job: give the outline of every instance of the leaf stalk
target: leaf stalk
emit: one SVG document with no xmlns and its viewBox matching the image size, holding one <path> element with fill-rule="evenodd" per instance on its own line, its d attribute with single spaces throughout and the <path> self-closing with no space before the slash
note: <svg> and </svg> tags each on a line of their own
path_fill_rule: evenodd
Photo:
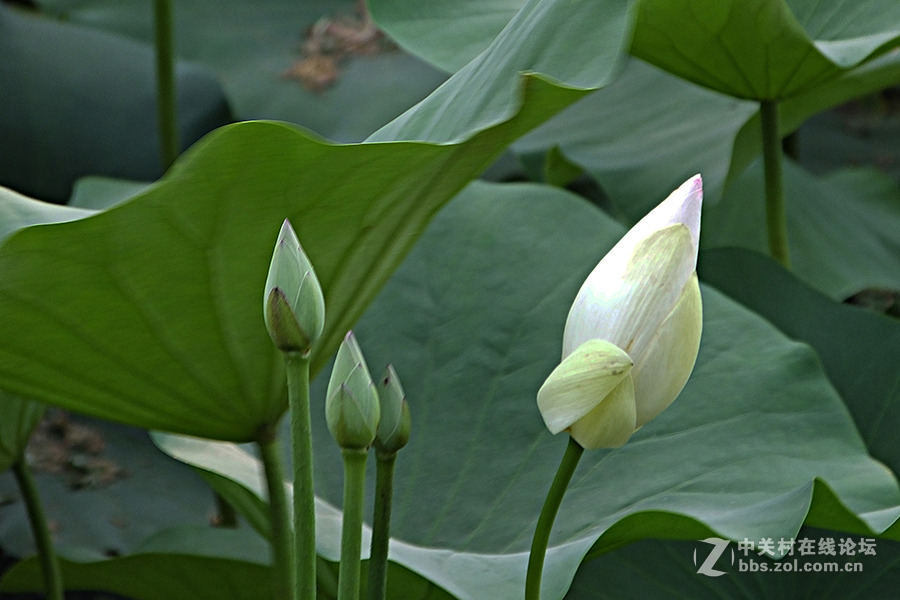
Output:
<svg viewBox="0 0 900 600">
<path fill-rule="evenodd" d="M 387 567 L 390 535 L 390 524 L 392 505 L 394 470 L 397 453 L 388 453 L 376 452 L 376 481 L 372 537 L 368 570 L 368 600 L 386 600 Z"/>
<path fill-rule="evenodd" d="M 778 113 L 778 102 L 774 100 L 762 100 L 760 104 L 765 184 L 765 199 L 768 242 L 771 256 L 777 260 L 786 268 L 791 268 L 786 206 L 783 176 L 783 149 L 779 132 Z"/>
<path fill-rule="evenodd" d="M 178 136 L 176 98 L 174 45 L 172 0 L 154 0 L 154 37 L 156 64 L 158 132 L 163 165 L 166 169 L 173 164 L 180 152 L 180 146 Z"/>
<path fill-rule="evenodd" d="M 12 469 L 18 485 L 22 493 L 33 534 L 43 574 L 46 597 L 49 600 L 63 600 L 64 596 L 63 580 L 59 563 L 55 553 L 45 513 L 34 480 L 23 456 L 13 463 Z"/>
<path fill-rule="evenodd" d="M 266 426 L 260 432 L 257 443 L 264 469 L 264 478 L 268 493 L 271 523 L 271 539 L 273 558 L 273 584 L 276 600 L 293 600 L 295 584 L 294 569 L 294 555 L 292 541 L 292 528 L 284 483 L 284 471 L 280 454 L 280 447 L 275 426 Z"/>
</svg>

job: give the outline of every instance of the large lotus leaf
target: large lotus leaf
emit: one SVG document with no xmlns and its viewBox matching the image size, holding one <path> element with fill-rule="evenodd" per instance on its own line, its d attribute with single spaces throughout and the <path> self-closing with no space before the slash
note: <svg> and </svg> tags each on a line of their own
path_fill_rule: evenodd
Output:
<svg viewBox="0 0 900 600">
<path fill-rule="evenodd" d="M 462 598 L 520 598 L 532 528 L 565 442 L 544 430 L 534 399 L 537 388 L 558 360 L 565 314 L 584 276 L 623 230 L 579 198 L 538 186 L 474 184 L 437 217 L 426 234 L 354 329 L 372 368 L 392 362 L 404 384 L 413 416 L 411 445 L 399 455 L 395 490 L 392 558 Z M 733 539 L 794 536 L 818 496 L 838 499 L 845 506 L 834 518 L 853 519 L 879 533 L 892 524 L 900 510 L 896 480 L 869 455 L 811 349 L 787 339 L 768 323 L 712 290 L 704 287 L 704 335 L 697 366 L 681 398 L 619 450 L 587 453 L 561 509 L 547 563 L 545 597 L 562 598 L 580 561 L 599 538 L 603 550 L 644 537 L 694 536 L 707 531 Z M 321 403 L 313 401 L 317 491 L 321 494 L 318 549 L 327 557 L 337 550 L 337 533 L 332 506 L 339 505 L 341 493 L 340 455 L 326 431 Z M 224 475 L 237 460 L 210 460 L 210 467 Z M 322 398 L 325 376 L 315 383 L 312 398 Z M 614 545 L 600 538 L 609 529 L 616 537 Z M 201 467 L 205 461 L 201 450 L 190 460 Z M 628 518 L 629 527 L 613 527 Z"/>
<path fill-rule="evenodd" d="M 515 143 L 513 149 L 522 156 L 540 155 L 557 146 L 568 159 L 581 166 L 593 176 L 628 218 L 636 221 L 685 178 L 697 172 L 704 174 L 704 200 L 707 207 L 717 203 L 723 193 L 761 152 L 759 112 L 756 103 L 734 99 L 687 82 L 637 59 L 630 59 L 619 76 L 611 84 L 579 101 Z M 894 52 L 846 73 L 826 85 L 781 103 L 782 131 L 785 135 L 796 129 L 809 117 L 817 112 L 900 81 L 900 52 Z"/>
<path fill-rule="evenodd" d="M 891 0 L 750 0 L 640 0 L 635 3 L 636 24 L 632 53 L 683 77 L 719 91 L 742 98 L 785 98 L 815 87 L 895 46 L 900 32 L 900 8 Z M 371 10 L 379 25 L 411 52 L 449 72 L 455 72 L 485 48 L 525 1 L 521 0 L 487 0 L 477 3 L 434 0 L 425 4 L 414 0 L 370 0 Z M 576 48 L 580 41 L 572 40 L 572 47 Z"/>
<path fill-rule="evenodd" d="M 73 182 L 82 175 L 94 174 L 141 179 L 155 179 L 163 173 L 157 131 L 153 49 L 122 37 L 28 15 L 0 3 L 0 97 L 4 98 L 0 110 L 0 137 L 8 145 L 0 157 L 0 184 L 42 199 L 59 202 L 67 200 Z M 232 120 L 219 84 L 211 73 L 195 64 L 179 63 L 176 68 L 180 137 L 184 148 L 211 130 Z"/>
<path fill-rule="evenodd" d="M 362 22 L 356 18 L 353 0 L 178 0 L 173 6 L 176 49 L 179 56 L 202 65 L 217 74 L 239 119 L 276 119 L 297 123 L 333 140 L 344 142 L 360 141 L 373 131 L 423 98 L 445 79 L 445 75 L 404 52 L 377 44 L 380 49 L 372 55 L 361 49 L 338 61 L 325 47 L 325 53 L 312 53 L 307 60 L 301 49 L 307 35 L 317 27 L 320 32 L 332 21 L 358 36 L 365 33 L 361 30 Z M 94 0 L 87 2 L 64 0 L 41 0 L 37 3 L 48 12 L 76 23 L 114 32 L 151 44 L 153 40 L 152 10 L 145 0 Z M 300 80 L 287 75 L 292 70 L 308 73 L 310 82 L 336 76 L 334 83 L 325 89 L 311 92 Z M 341 39 L 324 35 L 324 44 L 342 45 Z"/>
<path fill-rule="evenodd" d="M 340 146 L 324 143 L 283 124 L 250 122 L 219 129 L 199 143 L 157 184 L 128 202 L 84 220 L 23 230 L 0 249 L 0 303 L 4 316 L 0 330 L 0 386 L 47 403 L 130 424 L 228 440 L 251 441 L 261 425 L 276 421 L 286 408 L 282 365 L 262 325 L 260 296 L 278 224 L 290 217 L 316 269 L 326 295 L 328 320 L 314 357 L 314 370 L 320 367 L 438 210 L 451 197 L 489 165 L 510 142 L 587 92 L 551 84 L 539 76 L 520 77 L 518 70 L 532 68 L 568 85 L 599 86 L 616 70 L 625 36 L 624 1 L 603 25 L 610 38 L 587 46 L 592 54 L 574 65 L 550 49 L 567 40 L 552 32 L 561 15 L 571 15 L 555 1 L 525 12 L 492 46 L 492 53 L 474 62 L 389 128 L 399 138 L 460 139 L 456 144 L 385 143 Z M 522 32 L 542 29 L 548 34 L 531 40 Z"/>
<path fill-rule="evenodd" d="M 0 472 L 6 471 L 16 462 L 22 458 L 30 435 L 42 416 L 45 407 L 37 403 L 25 400 L 0 391 Z"/>
<path fill-rule="evenodd" d="M 873 288 L 900 289 L 900 237 L 900 190 L 895 181 L 873 169 L 847 169 L 817 179 L 790 162 L 785 162 L 785 188 L 792 259 L 795 271 L 799 277 L 835 299 L 843 299 L 864 289 Z M 707 226 L 702 241 L 706 247 L 738 246 L 766 252 L 765 216 L 762 165 L 757 162 L 736 180 L 719 205 L 707 211 Z"/>
<path fill-rule="evenodd" d="M 566 0 L 528 0 L 485 51 L 470 62 L 430 95 L 428 101 L 414 107 L 369 137 L 369 141 L 388 141 L 394 139 L 413 139 L 444 143 L 464 139 L 474 123 L 484 127 L 496 121 L 483 119 L 496 113 L 507 115 L 519 102 L 508 90 L 517 83 L 522 72 L 533 71 L 577 89 L 593 89 L 608 84 L 618 73 L 630 29 L 627 1 L 621 0 L 573 3 Z"/>
<path fill-rule="evenodd" d="M 643 541 L 588 562 L 581 567 L 565 600 L 668 600 L 672 598 L 689 598 L 696 600 L 845 600 L 854 596 L 886 600 L 895 597 L 900 578 L 897 564 L 900 559 L 900 544 L 881 539 L 873 540 L 874 555 L 862 555 L 853 547 L 853 555 L 828 555 L 817 552 L 820 540 L 833 540 L 836 550 L 841 540 L 850 540 L 856 543 L 862 538 L 841 532 L 804 528 L 796 538 L 813 540 L 815 554 L 801 555 L 798 551 L 780 561 L 774 561 L 751 551 L 746 553 L 730 543 L 713 567 L 725 574 L 713 577 L 698 573 L 698 569 L 713 549 L 712 545 L 702 542 L 677 542 Z"/>
<path fill-rule="evenodd" d="M 900 4 L 889 0 L 639 0 L 632 54 L 686 79 L 739 98 L 756 99 L 782 99 L 808 91 L 896 45 L 900 39 Z"/>
</svg>

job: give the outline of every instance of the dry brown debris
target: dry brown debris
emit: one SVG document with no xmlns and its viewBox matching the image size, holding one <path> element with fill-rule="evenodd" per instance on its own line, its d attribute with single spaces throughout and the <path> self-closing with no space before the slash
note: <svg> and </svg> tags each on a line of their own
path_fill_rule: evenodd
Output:
<svg viewBox="0 0 900 600">
<path fill-rule="evenodd" d="M 324 17 L 308 29 L 301 50 L 301 57 L 282 76 L 298 80 L 308 89 L 318 93 L 324 91 L 337 81 L 341 73 L 341 62 L 350 57 L 357 56 L 374 55 L 393 47 L 374 23 L 364 1 L 357 1 L 355 15 Z"/>
<path fill-rule="evenodd" d="M 75 489 L 103 487 L 126 475 L 125 470 L 112 460 L 104 457 L 105 443 L 101 433 L 94 428 L 71 419 L 67 412 L 57 410 L 49 410 L 31 436 L 26 450 L 29 464 L 34 470 L 57 474 L 65 477 L 69 487 Z"/>
</svg>

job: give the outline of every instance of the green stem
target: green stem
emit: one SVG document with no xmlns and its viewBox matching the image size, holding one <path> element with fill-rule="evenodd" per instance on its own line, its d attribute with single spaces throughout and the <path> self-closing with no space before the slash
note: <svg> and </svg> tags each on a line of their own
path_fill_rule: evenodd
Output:
<svg viewBox="0 0 900 600">
<path fill-rule="evenodd" d="M 384 600 L 386 596 L 387 567 L 390 533 L 390 524 L 394 470 L 397 453 L 388 453 L 376 452 L 376 482 L 372 537 L 368 570 L 368 600 Z"/>
<path fill-rule="evenodd" d="M 291 421 L 292 456 L 294 472 L 293 510 L 295 529 L 294 545 L 296 565 L 296 577 L 295 600 L 316 600 L 316 524 L 313 466 L 312 432 L 311 428 L 309 382 L 309 356 L 297 353 L 284 353 L 287 376 Z"/>
<path fill-rule="evenodd" d="M 270 508 L 272 534 L 271 538 L 274 567 L 274 581 L 275 599 L 280 600 L 292 600 L 295 587 L 291 523 L 284 483 L 284 475 L 276 429 L 274 426 L 269 426 L 260 432 L 258 443 L 263 464 Z"/>
<path fill-rule="evenodd" d="M 338 583 L 338 600 L 358 600 L 360 588 L 361 543 L 363 519 L 365 481 L 365 469 L 367 452 L 363 450 L 342 449 L 344 469 L 343 512 L 340 568 Z"/>
<path fill-rule="evenodd" d="M 765 182 L 766 212 L 767 229 L 770 254 L 786 268 L 791 267 L 783 176 L 783 152 L 778 123 L 778 102 L 773 100 L 762 100 L 760 106 Z"/>
<path fill-rule="evenodd" d="M 55 554 L 46 518 L 34 480 L 23 457 L 13 463 L 12 469 L 23 496 L 36 545 L 43 573 L 46 596 L 47 600 L 63 600 L 64 596 L 62 577 L 59 564 Z"/>
<path fill-rule="evenodd" d="M 525 600 L 539 600 L 541 591 L 541 581 L 544 561 L 552 527 L 561 503 L 572 477 L 584 450 L 574 439 L 570 437 L 565 453 L 549 490 L 537 523 L 530 552 L 526 578 Z"/>
<path fill-rule="evenodd" d="M 176 102 L 174 67 L 174 52 L 172 16 L 172 0 L 154 0 L 154 26 L 156 61 L 158 131 L 164 168 L 168 168 L 178 156 L 180 147 L 178 137 Z"/>
</svg>

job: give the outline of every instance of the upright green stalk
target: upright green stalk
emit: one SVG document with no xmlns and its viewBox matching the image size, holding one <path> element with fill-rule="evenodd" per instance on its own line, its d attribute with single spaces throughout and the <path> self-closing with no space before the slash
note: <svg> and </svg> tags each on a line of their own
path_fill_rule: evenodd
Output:
<svg viewBox="0 0 900 600">
<path fill-rule="evenodd" d="M 376 481 L 372 537 L 368 570 L 368 600 L 382 600 L 386 599 L 387 563 L 388 557 L 394 469 L 396 461 L 396 453 L 384 453 L 376 450 Z"/>
<path fill-rule="evenodd" d="M 178 136 L 174 68 L 174 56 L 172 0 L 154 0 L 154 24 L 156 59 L 158 129 L 163 165 L 167 169 L 178 156 L 180 147 Z"/>
<path fill-rule="evenodd" d="M 294 477 L 293 511 L 295 530 L 294 546 L 296 563 L 296 579 L 295 600 L 316 600 L 316 524 L 313 470 L 313 458 L 309 387 L 309 356 L 296 352 L 287 352 L 283 354 L 286 367 L 291 418 L 292 450 Z"/>
<path fill-rule="evenodd" d="M 363 520 L 365 482 L 366 450 L 352 449 L 342 449 L 344 465 L 343 516 L 342 529 L 341 558 L 338 585 L 338 600 L 358 600 L 360 588 L 361 543 Z"/>
<path fill-rule="evenodd" d="M 548 493 L 537 523 L 530 552 L 526 578 L 525 600 L 539 600 L 541 591 L 541 583 L 544 561 L 552 527 L 565 493 L 584 450 L 574 439 L 570 437 L 566 450 Z"/>
<path fill-rule="evenodd" d="M 765 180 L 766 212 L 767 229 L 770 254 L 786 268 L 791 267 L 783 177 L 783 151 L 778 127 L 778 102 L 773 100 L 764 100 L 760 102 Z"/>
<path fill-rule="evenodd" d="M 54 551 L 50 534 L 40 498 L 33 478 L 23 457 L 12 464 L 13 471 L 23 496 L 36 545 L 43 573 L 46 596 L 47 600 L 63 600 L 64 596 L 62 577 L 59 564 Z"/>
<path fill-rule="evenodd" d="M 261 431 L 257 443 L 260 449 L 269 500 L 272 530 L 271 535 L 274 566 L 273 570 L 275 597 L 278 600 L 292 600 L 294 596 L 295 582 L 294 572 L 293 547 L 291 542 L 292 530 L 284 484 L 284 475 L 276 429 L 273 425 Z"/>
</svg>

